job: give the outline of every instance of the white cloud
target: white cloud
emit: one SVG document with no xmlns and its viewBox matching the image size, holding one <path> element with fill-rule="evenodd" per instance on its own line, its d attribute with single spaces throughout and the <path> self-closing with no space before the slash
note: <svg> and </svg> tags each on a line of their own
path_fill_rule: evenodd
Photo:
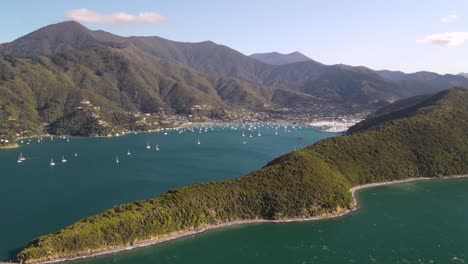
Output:
<svg viewBox="0 0 468 264">
<path fill-rule="evenodd" d="M 449 33 L 436 34 L 430 35 L 420 40 L 418 40 L 418 42 L 423 43 L 429 43 L 435 45 L 447 47 L 451 47 L 461 45 L 468 41 L 468 32 L 447 32 Z"/>
<path fill-rule="evenodd" d="M 458 19 L 458 16 L 456 14 L 453 14 L 449 15 L 445 17 L 441 18 L 441 22 L 444 23 L 451 23 Z"/>
<path fill-rule="evenodd" d="M 109 14 L 104 14 L 83 8 L 84 9 L 79 9 L 71 10 L 65 13 L 65 17 L 72 20 L 83 23 L 96 24 L 105 24 L 109 25 L 126 24 L 151 23 L 155 23 L 162 22 L 168 19 L 158 13 L 152 12 L 144 12 L 134 15 L 122 12 L 115 13 Z"/>
</svg>

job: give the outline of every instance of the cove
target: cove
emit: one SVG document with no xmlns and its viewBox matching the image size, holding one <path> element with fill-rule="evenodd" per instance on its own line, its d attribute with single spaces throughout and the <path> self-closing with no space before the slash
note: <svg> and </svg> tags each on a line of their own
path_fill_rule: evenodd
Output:
<svg viewBox="0 0 468 264">
<path fill-rule="evenodd" d="M 225 263 L 359 263 L 463 263 L 467 260 L 468 250 L 468 230 L 466 223 L 468 216 L 468 178 L 461 179 L 420 181 L 374 187 L 356 192 L 360 209 L 340 218 L 308 222 L 271 224 L 267 223 L 235 226 L 214 230 L 153 246 L 73 262 L 78 264 L 100 264 L 117 263 L 121 264 L 140 263 L 202 263 L 206 264 Z"/>
<path fill-rule="evenodd" d="M 0 208 L 2 212 L 0 219 L 0 260 L 8 260 L 14 257 L 19 250 L 35 237 L 56 231 L 78 220 L 98 213 L 116 205 L 154 197 L 174 188 L 202 182 L 219 181 L 239 177 L 254 170 L 258 169 L 272 159 L 283 153 L 306 146 L 324 138 L 336 135 L 331 133 L 324 133 L 312 128 L 282 127 L 278 129 L 268 126 L 259 127 L 254 131 L 233 127 L 216 126 L 205 130 L 186 131 L 182 133 L 171 131 L 164 133 L 133 134 L 116 138 L 71 138 L 69 142 L 56 136 L 53 140 L 46 138 L 39 144 L 35 138 L 28 145 L 26 140 L 18 149 L 0 150 Z M 26 159 L 21 165 L 16 162 L 21 152 Z M 51 158 L 55 160 L 56 166 L 49 166 Z M 67 159 L 67 163 L 61 163 L 62 155 Z M 151 147 L 150 151 L 145 148 L 148 142 Z M 161 150 L 156 151 L 156 143 Z M 115 162 L 118 155 L 119 163 Z"/>
</svg>

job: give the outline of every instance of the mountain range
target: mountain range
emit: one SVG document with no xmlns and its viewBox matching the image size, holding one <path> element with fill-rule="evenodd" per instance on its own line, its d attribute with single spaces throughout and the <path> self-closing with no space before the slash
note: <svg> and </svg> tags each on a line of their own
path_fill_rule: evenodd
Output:
<svg viewBox="0 0 468 264">
<path fill-rule="evenodd" d="M 453 86 L 468 87 L 468 79 L 457 75 L 442 75 L 426 72 L 407 74 L 401 72 L 375 71 L 362 66 L 356 67 L 345 65 L 325 65 L 308 58 L 298 52 L 285 55 L 276 53 L 245 55 L 231 48 L 208 41 L 197 43 L 178 42 L 156 37 L 122 37 L 101 30 L 93 31 L 76 22 L 69 21 L 46 26 L 8 43 L 0 44 L 0 124 L 0 131 L 13 127 L 16 131 L 41 127 L 43 123 L 53 123 L 67 116 L 79 116 L 76 112 L 83 100 L 89 101 L 100 109 L 100 114 L 107 122 L 117 124 L 129 118 L 121 118 L 122 113 L 155 113 L 163 111 L 171 113 L 192 114 L 194 106 L 203 106 L 209 114 L 229 109 L 262 109 L 270 106 L 293 107 L 299 104 L 334 104 L 350 108 L 356 106 L 364 108 L 374 105 L 384 105 L 399 99 L 421 94 L 434 93 Z"/>
<path fill-rule="evenodd" d="M 460 76 L 464 76 L 464 77 L 468 78 L 468 73 L 461 73 L 457 74 Z"/>
</svg>

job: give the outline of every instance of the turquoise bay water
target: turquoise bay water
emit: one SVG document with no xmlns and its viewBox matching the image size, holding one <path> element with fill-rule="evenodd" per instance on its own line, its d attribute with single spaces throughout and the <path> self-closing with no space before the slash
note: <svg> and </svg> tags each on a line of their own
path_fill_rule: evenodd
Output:
<svg viewBox="0 0 468 264">
<path fill-rule="evenodd" d="M 286 133 L 281 129 L 276 137 L 273 129 L 263 127 L 259 138 L 256 131 L 251 139 L 246 131 L 246 145 L 242 141 L 241 131 L 216 130 L 201 134 L 189 132 L 181 134 L 170 132 L 166 137 L 162 134 L 142 134 L 110 139 L 73 139 L 68 143 L 63 140 L 46 141 L 40 144 L 33 143 L 20 149 L 0 151 L 0 164 L 2 171 L 0 178 L 0 207 L 2 214 L 0 218 L 0 259 L 7 259 L 31 239 L 45 233 L 53 232 L 79 219 L 97 213 L 114 205 L 155 196 L 175 187 L 194 183 L 238 177 L 260 167 L 279 154 L 298 148 L 334 134 L 325 134 L 310 128 L 297 130 Z M 465 263 L 468 259 L 468 179 L 415 182 L 384 186 L 363 190 L 357 193 L 361 209 L 341 218 L 321 221 L 277 224 L 255 224 L 223 228 L 153 246 L 72 262 L 78 264 L 180 264 L 184 263 L 227 264 L 250 263 L 254 264 L 359 263 Z M 23 164 L 15 164 L 20 151 L 29 159 Z M 65 165 L 59 162 L 63 153 L 69 161 Z M 49 165 L 51 156 L 58 163 L 53 169 Z M 154 147 L 149 153 L 145 148 L 147 140 Z M 127 148 L 133 153 L 129 158 L 126 154 Z M 160 152 L 154 150 L 155 144 L 159 144 Z M 117 166 L 115 159 L 118 154 L 120 162 Z M 79 153 L 78 157 L 73 157 L 74 152 Z"/>
<path fill-rule="evenodd" d="M 104 264 L 117 263 L 121 264 L 148 263 L 168 264 L 191 263 L 218 264 L 258 263 L 293 264 L 318 263 L 323 264 L 362 263 L 466 263 L 468 257 L 468 178 L 455 180 L 416 182 L 377 187 L 360 191 L 358 195 L 361 209 L 341 218 L 311 222 L 272 224 L 257 224 L 231 227 L 216 230 L 145 248 L 73 262 L 77 264 Z"/>
<path fill-rule="evenodd" d="M 170 131 L 166 136 L 162 133 L 130 135 L 117 138 L 72 138 L 69 142 L 55 137 L 53 141 L 46 139 L 41 143 L 37 143 L 37 139 L 33 139 L 30 144 L 23 144 L 20 149 L 0 150 L 0 261 L 9 259 L 31 240 L 41 235 L 56 231 L 80 219 L 98 213 L 115 205 L 154 197 L 172 188 L 190 185 L 194 183 L 223 180 L 238 177 L 259 168 L 278 155 L 309 144 L 335 134 L 320 132 L 312 128 L 292 129 L 277 129 L 278 136 L 273 128 L 263 127 L 254 132 L 245 131 L 245 138 L 242 137 L 242 130 L 224 129 L 219 127 L 201 133 L 197 130 L 180 134 L 176 131 Z M 16 161 L 21 151 L 27 160 L 20 165 Z M 51 157 L 55 160 L 56 166 L 49 166 Z M 153 149 L 149 151 L 145 148 L 148 141 Z M 62 154 L 68 162 L 61 164 Z M 160 151 L 154 150 L 157 143 Z M 129 149 L 132 155 L 126 156 Z M 119 164 L 115 163 L 119 155 Z M 201 145 L 197 144 L 199 138 Z"/>
</svg>

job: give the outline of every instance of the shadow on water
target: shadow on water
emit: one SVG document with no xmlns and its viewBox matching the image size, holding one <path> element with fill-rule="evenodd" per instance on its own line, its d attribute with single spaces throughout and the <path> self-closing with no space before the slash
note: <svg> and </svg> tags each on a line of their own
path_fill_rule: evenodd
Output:
<svg viewBox="0 0 468 264">
<path fill-rule="evenodd" d="M 18 254 L 24 247 L 17 247 L 19 248 L 12 249 L 8 251 L 8 259 L 0 259 L 0 263 L 7 263 L 15 261 Z"/>
</svg>

